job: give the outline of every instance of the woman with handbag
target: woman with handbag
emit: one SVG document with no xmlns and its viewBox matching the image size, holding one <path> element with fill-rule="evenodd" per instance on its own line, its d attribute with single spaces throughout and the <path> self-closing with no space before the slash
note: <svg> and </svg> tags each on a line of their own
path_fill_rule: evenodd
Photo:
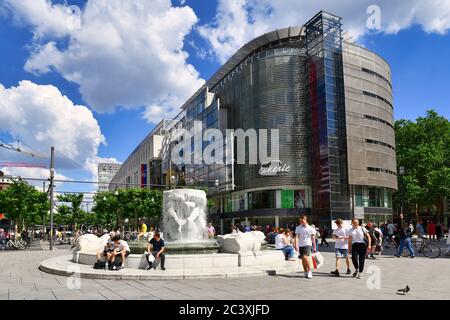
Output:
<svg viewBox="0 0 450 320">
<path fill-rule="evenodd" d="M 348 232 L 348 245 L 349 251 L 352 255 L 352 260 L 354 267 L 356 271 L 353 273 L 353 277 L 356 277 L 357 279 L 361 279 L 364 268 L 365 258 L 367 250 L 371 250 L 371 238 L 367 229 L 359 225 L 359 219 L 352 219 L 352 228 Z"/>
</svg>

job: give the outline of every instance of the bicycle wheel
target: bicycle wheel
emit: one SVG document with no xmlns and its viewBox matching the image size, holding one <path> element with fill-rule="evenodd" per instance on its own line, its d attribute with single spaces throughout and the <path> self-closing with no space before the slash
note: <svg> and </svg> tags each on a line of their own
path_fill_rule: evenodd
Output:
<svg viewBox="0 0 450 320">
<path fill-rule="evenodd" d="M 22 249 L 25 249 L 24 245 L 20 242 L 22 241 L 16 241 L 15 244 L 16 248 L 24 250 Z"/>
<path fill-rule="evenodd" d="M 425 244 L 422 250 L 422 253 L 427 257 L 433 259 L 437 258 L 441 255 L 441 251 L 440 247 L 435 244 L 430 243 L 426 243 L 428 244 Z"/>
</svg>

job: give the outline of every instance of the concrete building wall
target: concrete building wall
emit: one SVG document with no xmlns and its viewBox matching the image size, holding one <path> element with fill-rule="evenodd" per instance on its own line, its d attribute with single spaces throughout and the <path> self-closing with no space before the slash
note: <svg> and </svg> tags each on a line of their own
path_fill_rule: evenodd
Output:
<svg viewBox="0 0 450 320">
<path fill-rule="evenodd" d="M 393 103 L 391 74 L 389 65 L 380 57 L 374 53 L 353 44 L 345 43 L 343 59 L 346 105 L 346 114 L 348 157 L 348 177 L 350 185 L 362 185 L 384 187 L 397 189 L 397 184 L 396 169 L 395 145 L 395 138 L 393 112 Z M 368 167 L 381 169 L 390 171 L 391 173 L 380 171 L 368 171 Z M 381 142 L 384 144 L 370 143 L 366 141 Z M 363 92 L 373 94 L 368 95 Z"/>
</svg>

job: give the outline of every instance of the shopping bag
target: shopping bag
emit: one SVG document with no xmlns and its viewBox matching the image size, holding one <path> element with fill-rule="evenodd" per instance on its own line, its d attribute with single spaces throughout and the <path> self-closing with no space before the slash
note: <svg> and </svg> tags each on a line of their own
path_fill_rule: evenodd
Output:
<svg viewBox="0 0 450 320">
<path fill-rule="evenodd" d="M 317 263 L 315 258 L 313 256 L 312 260 L 313 268 L 316 269 L 317 269 Z"/>
<path fill-rule="evenodd" d="M 152 253 L 149 253 L 145 252 L 146 258 L 147 256 L 147 261 L 149 264 L 154 262 L 155 260 L 155 258 Z"/>
<path fill-rule="evenodd" d="M 313 255 L 313 260 L 315 263 L 317 267 L 318 268 L 319 268 L 323 265 L 324 261 L 324 259 L 320 252 L 315 252 Z"/>
</svg>

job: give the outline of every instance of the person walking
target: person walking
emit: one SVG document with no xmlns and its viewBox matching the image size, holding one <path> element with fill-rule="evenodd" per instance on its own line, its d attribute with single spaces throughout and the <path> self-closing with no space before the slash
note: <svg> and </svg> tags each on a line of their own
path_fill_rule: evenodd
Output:
<svg viewBox="0 0 450 320">
<path fill-rule="evenodd" d="M 389 248 L 389 245 L 393 243 L 394 234 L 395 232 L 395 228 L 394 224 L 393 224 L 389 221 L 387 222 L 386 231 L 387 235 L 386 236 L 386 243 L 385 248 Z"/>
<path fill-rule="evenodd" d="M 411 240 L 412 234 L 410 229 L 407 223 L 403 223 L 401 230 L 400 238 L 400 242 L 399 249 L 396 255 L 394 256 L 398 257 L 402 257 L 401 256 L 405 247 L 409 250 L 410 254 L 410 258 L 414 258 L 415 255 L 412 247 Z"/>
<path fill-rule="evenodd" d="M 359 225 L 359 219 L 352 219 L 352 228 L 348 232 L 348 242 L 349 252 L 351 252 L 353 265 L 356 271 L 353 273 L 353 277 L 356 277 L 357 279 L 361 279 L 364 270 L 365 258 L 367 250 L 371 250 L 371 238 L 367 229 Z"/>
<path fill-rule="evenodd" d="M 333 231 L 332 235 L 335 240 L 336 269 L 336 270 L 331 272 L 331 275 L 334 276 L 339 277 L 340 275 L 339 271 L 340 267 L 341 258 L 345 258 L 346 260 L 347 271 L 346 274 L 349 275 L 351 274 L 350 265 L 350 261 L 348 253 L 348 228 L 343 227 L 343 223 L 342 219 L 337 219 L 335 222 L 338 228 Z"/>
<path fill-rule="evenodd" d="M 297 240 L 296 247 L 296 251 L 299 252 L 299 257 L 302 261 L 302 265 L 304 270 L 304 277 L 308 279 L 312 279 L 313 278 L 310 261 L 311 251 L 316 252 L 316 229 L 308 224 L 306 215 L 302 215 L 299 220 L 300 224 L 301 225 L 297 226 L 295 232 Z"/>
<path fill-rule="evenodd" d="M 320 246 L 322 247 L 324 243 L 329 247 L 329 245 L 327 241 L 326 240 L 327 236 L 328 238 L 328 231 L 326 227 L 324 226 L 323 225 L 320 229 L 321 242 Z"/>
<path fill-rule="evenodd" d="M 371 238 L 372 247 L 368 252 L 366 256 L 366 258 L 376 259 L 375 258 L 374 253 L 381 253 L 381 247 L 382 239 L 383 235 L 381 231 L 373 222 L 369 221 L 367 224 L 366 228 L 368 231 Z"/>
</svg>

